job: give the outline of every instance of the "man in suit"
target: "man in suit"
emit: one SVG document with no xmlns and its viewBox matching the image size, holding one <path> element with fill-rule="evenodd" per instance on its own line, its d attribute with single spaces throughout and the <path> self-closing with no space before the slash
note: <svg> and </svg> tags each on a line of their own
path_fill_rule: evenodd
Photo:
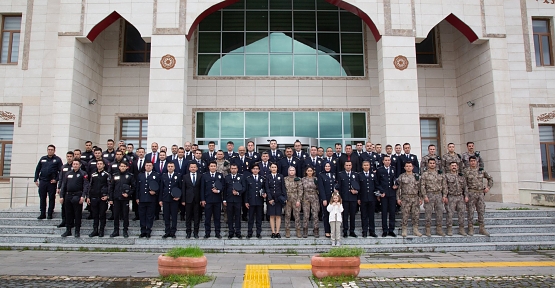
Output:
<svg viewBox="0 0 555 288">
<path fill-rule="evenodd" d="M 200 200 L 201 174 L 198 170 L 198 162 L 193 161 L 189 163 L 189 173 L 182 176 L 182 187 L 184 190 L 182 194 L 181 203 L 185 208 L 186 218 L 186 238 L 189 239 L 192 231 L 195 239 L 199 238 L 198 232 L 199 232 L 201 214 Z M 194 230 L 192 230 L 191 224 L 194 219 Z"/>
<path fill-rule="evenodd" d="M 179 148 L 178 145 L 174 144 L 173 144 L 171 148 L 171 154 L 166 156 L 168 161 L 172 161 L 177 158 L 178 148 Z"/>
<path fill-rule="evenodd" d="M 399 175 L 405 172 L 406 172 L 404 168 L 405 167 L 405 163 L 409 162 L 413 164 L 413 173 L 419 174 L 420 172 L 418 157 L 415 155 L 410 153 L 411 149 L 411 145 L 408 143 L 404 143 L 403 145 L 403 149 L 405 153 L 401 158 L 402 160 L 402 164 L 401 164 L 403 169 Z"/>
<path fill-rule="evenodd" d="M 158 152 L 158 143 L 154 142 L 151 145 L 151 153 L 146 154 L 146 160 L 151 162 L 152 163 L 156 163 L 158 160 L 159 153 Z"/>
<path fill-rule="evenodd" d="M 159 197 L 159 204 L 163 209 L 163 216 L 165 224 L 165 234 L 161 237 L 164 239 L 169 237 L 176 238 L 177 224 L 177 216 L 180 197 L 176 197 L 172 196 L 172 190 L 176 187 L 181 189 L 181 175 L 175 172 L 175 164 L 172 162 L 167 164 L 167 172 L 161 174 L 161 181 Z M 162 151 L 159 156 L 166 155 Z"/>
<path fill-rule="evenodd" d="M 198 149 L 194 151 L 194 158 L 189 163 L 189 165 L 194 162 L 196 163 L 198 173 L 203 174 L 207 171 L 207 166 L 206 162 L 202 159 L 203 154 L 201 150 L 199 149 Z M 186 169 L 189 170 L 189 168 Z"/>
<path fill-rule="evenodd" d="M 337 180 L 338 180 L 338 189 L 342 199 L 344 209 L 342 217 L 344 219 L 343 224 L 343 237 L 346 238 L 349 236 L 354 237 L 358 236 L 354 233 L 355 227 L 355 216 L 357 209 L 357 203 L 359 199 L 359 191 L 355 188 L 354 182 L 359 182 L 358 177 L 356 172 L 352 170 L 352 164 L 349 160 L 344 163 L 344 171 L 339 172 Z"/>
<path fill-rule="evenodd" d="M 289 175 L 288 173 L 289 167 L 294 167 L 296 170 L 296 176 L 298 177 L 302 177 L 301 165 L 300 160 L 295 157 L 293 157 L 293 150 L 290 146 L 285 149 L 285 153 L 286 157 L 283 158 L 277 163 L 278 167 L 278 173 L 282 175 Z"/>
<path fill-rule="evenodd" d="M 400 158 L 404 155 L 401 154 L 402 150 L 402 148 L 400 144 L 396 144 L 394 148 L 395 152 L 391 157 L 391 165 L 395 170 L 395 177 L 397 178 L 400 174 L 404 172 L 403 163 L 402 159 Z"/>
<path fill-rule="evenodd" d="M 184 155 L 185 159 L 189 160 L 189 161 L 193 159 L 194 157 L 194 150 L 192 150 L 192 146 L 191 142 L 187 141 L 184 144 Z"/>
<path fill-rule="evenodd" d="M 238 156 L 238 153 L 234 152 L 234 142 L 232 141 L 228 141 L 227 144 L 227 150 L 228 151 L 224 152 L 224 159 L 229 160 L 230 160 L 233 158 Z"/>
<path fill-rule="evenodd" d="M 209 171 L 201 177 L 201 185 L 200 196 L 201 204 L 205 209 L 205 234 L 204 239 L 209 239 L 211 232 L 211 219 L 214 218 L 215 237 L 221 240 L 220 228 L 221 230 L 221 210 L 223 191 L 218 187 L 223 187 L 223 181 L 224 181 L 222 173 L 217 172 L 217 163 L 213 160 L 209 165 Z"/>
<path fill-rule="evenodd" d="M 359 159 L 356 153 L 353 153 L 352 146 L 351 144 L 347 144 L 346 146 L 345 144 L 345 153 L 340 156 L 339 159 L 339 164 L 338 169 L 343 170 L 346 162 L 351 162 L 352 166 L 352 170 L 355 172 L 360 172 L 361 165 L 360 164 Z"/>
<path fill-rule="evenodd" d="M 239 170 L 237 164 L 233 163 L 230 166 L 230 173 L 225 178 L 223 205 L 227 207 L 228 231 L 229 229 L 228 239 L 232 239 L 234 235 L 235 236 L 240 239 L 242 238 L 241 233 L 241 210 L 243 194 L 243 188 L 239 189 L 236 189 L 237 184 L 235 183 L 240 183 L 240 187 L 244 187 L 244 183 L 243 175 L 239 174 L 238 171 Z"/>
<path fill-rule="evenodd" d="M 334 158 L 339 159 L 341 157 L 342 153 L 342 144 L 340 143 L 335 143 L 335 153 L 333 155 Z"/>
<path fill-rule="evenodd" d="M 374 212 L 375 206 L 375 202 L 377 201 L 375 193 L 376 189 L 377 178 L 373 171 L 370 170 L 371 166 L 369 161 L 364 161 L 362 164 L 363 171 L 359 173 L 360 189 L 358 204 L 360 205 L 362 225 L 362 235 L 365 239 L 369 235 L 372 237 L 378 237 L 375 233 Z"/>
<path fill-rule="evenodd" d="M 185 151 L 183 147 L 179 147 L 178 150 L 177 157 L 171 161 L 175 164 L 175 169 L 179 174 L 184 175 L 188 172 L 187 168 L 190 161 L 185 158 Z"/>
<path fill-rule="evenodd" d="M 308 166 L 312 167 L 316 171 L 315 172 L 314 176 L 317 177 L 323 170 L 323 165 L 322 165 L 325 161 L 319 158 L 318 157 L 317 147 L 313 145 L 310 149 L 310 156 L 304 158 L 304 159 L 302 163 L 302 173 L 304 177 L 304 170 L 305 172 Z"/>
<path fill-rule="evenodd" d="M 278 140 L 272 139 L 270 141 L 270 150 L 268 151 L 269 155 L 269 161 L 273 163 L 278 163 L 279 160 L 285 156 L 281 150 L 278 150 L 278 146 L 277 141 Z"/>
<path fill-rule="evenodd" d="M 202 158 L 202 160 L 206 163 L 208 163 L 215 160 L 216 158 L 215 142 L 213 141 L 209 141 L 208 145 L 209 151 L 203 153 Z"/>
<path fill-rule="evenodd" d="M 135 162 L 130 163 L 129 171 L 134 175 L 135 179 L 138 179 L 138 175 L 143 172 L 145 171 L 145 167 L 146 161 L 145 156 L 145 152 L 144 148 L 140 147 L 139 147 L 136 152 Z M 133 219 L 140 219 L 139 214 L 139 206 L 137 201 L 138 197 L 138 193 L 134 193 L 134 198 L 132 202 L 132 210 L 135 214 Z M 154 205 L 154 206 L 156 210 L 157 205 Z M 155 211 L 154 213 L 153 211 L 153 217 L 154 215 Z"/>
<path fill-rule="evenodd" d="M 293 156 L 302 161 L 309 156 L 308 155 L 305 151 L 302 150 L 302 143 L 298 140 L 296 140 L 294 144 L 294 150 L 295 148 L 294 154 Z"/>
<path fill-rule="evenodd" d="M 138 212 L 140 221 L 141 233 L 139 238 L 144 238 L 142 237 L 150 238 L 154 219 L 155 208 L 158 201 L 158 194 L 160 186 L 160 176 L 157 172 L 153 171 L 153 164 L 149 162 L 144 165 L 144 172 L 139 173 L 136 177 L 137 181 L 136 190 L 136 204 L 138 204 Z M 158 185 L 158 189 L 154 189 L 150 184 L 152 182 L 156 182 Z"/>
<path fill-rule="evenodd" d="M 395 182 L 396 176 L 395 168 L 391 164 L 390 156 L 385 155 L 383 161 L 384 166 L 377 169 L 377 185 L 380 195 L 379 201 L 381 201 L 382 213 L 382 237 L 391 236 L 396 238 L 396 234 L 394 233 L 395 227 L 396 194 L 396 189 L 398 188 Z M 387 221 L 389 217 L 389 226 Z"/>
<path fill-rule="evenodd" d="M 166 156 L 166 152 L 162 151 L 160 152 L 159 153 L 159 158 L 157 162 L 156 160 L 154 167 L 154 171 L 158 172 L 159 174 L 163 174 L 168 172 L 167 167 L 169 163 L 172 163 L 169 161 L 167 161 Z"/>
</svg>

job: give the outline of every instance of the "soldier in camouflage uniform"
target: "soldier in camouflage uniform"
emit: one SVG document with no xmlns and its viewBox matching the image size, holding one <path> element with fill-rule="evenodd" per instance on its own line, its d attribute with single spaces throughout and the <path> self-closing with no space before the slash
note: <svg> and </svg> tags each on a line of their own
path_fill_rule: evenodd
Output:
<svg viewBox="0 0 555 288">
<path fill-rule="evenodd" d="M 297 238 L 301 238 L 301 225 L 300 214 L 301 204 L 303 200 L 303 188 L 302 183 L 300 178 L 296 176 L 296 171 L 295 167 L 291 166 L 288 169 L 288 176 L 284 178 L 285 182 L 285 186 L 287 193 L 287 201 L 285 207 L 285 226 L 286 238 L 290 238 L 290 228 L 291 212 L 293 212 L 294 219 L 295 223 L 296 234 Z"/>
<path fill-rule="evenodd" d="M 490 234 L 486 231 L 484 222 L 485 206 L 484 197 L 485 193 L 488 193 L 493 184 L 493 179 L 486 171 L 481 168 L 478 168 L 478 159 L 474 156 L 470 156 L 469 161 L 470 167 L 464 171 L 464 174 L 468 190 L 468 196 L 469 200 L 468 205 L 468 226 L 469 230 L 468 233 L 471 237 L 474 233 L 473 223 L 474 210 L 477 210 L 479 227 L 479 233 L 488 236 Z M 487 184 L 484 188 L 483 178 L 487 179 Z"/>
<path fill-rule="evenodd" d="M 422 174 L 420 181 L 420 188 L 422 196 L 424 199 L 424 204 L 426 220 L 426 236 L 431 237 L 431 219 L 433 211 L 435 210 L 436 216 L 436 227 L 438 236 L 445 236 L 442 230 L 443 209 L 444 203 L 447 200 L 446 195 L 446 185 L 445 180 L 442 174 L 436 170 L 436 160 L 433 158 L 429 158 L 427 164 L 428 170 Z"/>
<path fill-rule="evenodd" d="M 446 181 L 447 189 L 447 202 L 449 206 L 449 211 L 447 214 L 447 220 L 446 224 L 448 236 L 452 236 L 452 220 L 455 209 L 458 213 L 459 235 L 466 236 L 464 223 L 466 207 L 465 203 L 468 203 L 468 192 L 465 178 L 463 173 L 458 172 L 459 170 L 457 162 L 450 162 L 450 171 L 444 175 Z"/>
<path fill-rule="evenodd" d="M 302 178 L 303 195 L 302 198 L 302 205 L 304 217 L 303 218 L 303 237 L 306 238 L 308 233 L 308 225 L 309 215 L 313 216 L 312 217 L 313 227 L 313 234 L 315 238 L 319 238 L 319 220 L 318 215 L 320 208 L 318 187 L 317 180 L 314 169 L 310 166 L 307 166 L 305 173 L 305 177 Z"/>
<path fill-rule="evenodd" d="M 463 165 L 462 170 L 469 168 L 469 161 L 471 156 L 475 156 L 478 164 L 478 168 L 483 169 L 484 169 L 484 164 L 482 159 L 480 155 L 480 151 L 475 151 L 474 148 L 474 143 L 472 142 L 467 142 L 467 146 L 468 152 L 463 153 L 462 158 Z"/>
<path fill-rule="evenodd" d="M 226 160 L 225 157 L 224 153 L 221 149 L 216 152 L 216 159 L 215 159 L 217 166 L 217 170 L 215 170 L 219 173 L 222 173 L 223 175 L 222 177 L 224 178 L 229 174 L 230 170 L 230 161 L 232 160 Z M 227 223 L 227 217 L 226 206 L 222 205 L 222 209 L 224 220 L 223 218 L 224 223 Z"/>
<path fill-rule="evenodd" d="M 442 158 L 442 167 L 446 170 L 450 170 L 450 164 L 453 162 L 457 163 L 457 169 L 459 169 L 458 172 L 462 172 L 462 157 L 459 153 L 455 153 L 455 144 L 453 143 L 449 143 L 447 147 L 448 149 L 448 153 L 444 154 Z"/>
<path fill-rule="evenodd" d="M 406 172 L 400 175 L 398 179 L 398 188 L 396 193 L 397 203 L 401 206 L 402 212 L 402 237 L 407 237 L 407 228 L 409 213 L 412 215 L 413 233 L 416 236 L 423 236 L 418 230 L 420 207 L 422 201 L 420 198 L 420 182 L 418 174 L 412 173 L 413 169 L 413 165 L 412 162 L 406 162 L 404 167 Z"/>
<path fill-rule="evenodd" d="M 438 155 L 436 155 L 436 147 L 434 144 L 430 144 L 429 146 L 428 144 L 428 150 L 429 154 L 423 157 L 421 161 L 420 167 L 420 171 L 422 175 L 428 169 L 427 164 L 428 166 L 428 160 L 431 159 L 435 159 L 436 166 L 436 170 L 442 170 L 443 165 L 442 167 L 441 157 Z"/>
</svg>

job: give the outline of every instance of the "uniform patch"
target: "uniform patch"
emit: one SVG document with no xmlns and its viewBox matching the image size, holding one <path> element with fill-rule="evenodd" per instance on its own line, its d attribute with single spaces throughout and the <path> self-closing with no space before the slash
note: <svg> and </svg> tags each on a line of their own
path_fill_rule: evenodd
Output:
<svg viewBox="0 0 555 288">
<path fill-rule="evenodd" d="M 67 167 L 62 169 L 64 170 L 62 171 L 67 172 L 69 169 Z"/>
<path fill-rule="evenodd" d="M 109 154 L 104 154 L 103 157 L 109 157 Z"/>
<path fill-rule="evenodd" d="M 280 177 L 277 177 L 277 180 L 280 180 Z"/>
<path fill-rule="evenodd" d="M 114 176 L 114 180 L 120 180 L 120 176 Z"/>
<path fill-rule="evenodd" d="M 73 175 L 68 175 L 67 178 L 73 178 Z"/>
<path fill-rule="evenodd" d="M 156 176 L 151 177 L 154 179 L 156 179 Z"/>
<path fill-rule="evenodd" d="M 43 163 L 48 161 L 44 159 L 40 161 L 43 162 Z"/>
</svg>

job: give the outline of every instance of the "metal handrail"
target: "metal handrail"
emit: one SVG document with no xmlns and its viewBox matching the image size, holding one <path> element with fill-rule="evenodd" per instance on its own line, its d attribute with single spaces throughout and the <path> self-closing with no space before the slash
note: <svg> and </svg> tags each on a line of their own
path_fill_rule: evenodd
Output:
<svg viewBox="0 0 555 288">
<path fill-rule="evenodd" d="M 9 179 L 10 183 L 10 209 L 13 208 L 13 198 L 14 187 L 14 183 L 11 179 L 34 179 L 34 176 L 0 176 L 0 181 L 5 179 Z M 25 205 L 26 208 L 28 205 L 29 185 L 29 181 L 27 181 L 26 186 Z"/>
</svg>

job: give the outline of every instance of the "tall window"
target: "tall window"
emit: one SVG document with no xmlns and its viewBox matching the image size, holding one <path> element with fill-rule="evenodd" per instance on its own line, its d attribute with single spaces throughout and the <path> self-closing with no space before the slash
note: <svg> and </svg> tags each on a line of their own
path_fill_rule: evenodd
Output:
<svg viewBox="0 0 555 288">
<path fill-rule="evenodd" d="M 135 148 L 142 147 L 146 147 L 147 143 L 148 125 L 148 118 L 122 118 L 121 121 L 120 138 L 118 139 L 124 140 L 126 144 L 131 143 L 133 144 Z"/>
<path fill-rule="evenodd" d="M 555 181 L 555 170 L 554 172 L 555 164 L 555 125 L 540 125 L 539 127 L 540 147 L 541 151 L 542 167 L 543 181 Z"/>
<path fill-rule="evenodd" d="M 0 176 L 9 176 L 11 169 L 12 143 L 13 139 L 14 123 L 0 123 Z"/>
<path fill-rule="evenodd" d="M 21 20 L 21 15 L 16 16 L 2 16 L 2 39 L 0 53 L 0 63 L 18 63 L 19 45 L 20 40 Z"/>
<path fill-rule="evenodd" d="M 125 21 L 124 32 L 123 62 L 136 62 L 140 63 L 144 62 L 149 63 L 150 61 L 150 56 L 151 44 L 144 41 L 139 32 L 134 26 L 129 23 L 130 22 Z"/>
<path fill-rule="evenodd" d="M 364 76 L 364 51 L 363 22 L 359 17 L 322 0 L 242 0 L 232 5 L 206 17 L 199 25 L 197 74 L 213 76 Z"/>
<path fill-rule="evenodd" d="M 417 64 L 438 64 L 438 54 L 436 34 L 436 27 L 429 32 L 429 33 L 426 39 L 419 43 L 415 44 L 416 50 L 416 58 Z"/>
<path fill-rule="evenodd" d="M 536 66 L 553 66 L 552 53 L 552 39 L 550 25 L 550 20 L 546 19 L 533 19 L 533 33 L 535 50 L 536 62 Z"/>
<path fill-rule="evenodd" d="M 420 120 L 421 138 L 421 142 L 422 156 L 428 155 L 428 145 L 433 144 L 436 146 L 436 155 L 442 155 L 441 153 L 440 138 L 440 134 L 439 119 L 435 118 L 421 118 Z"/>
</svg>

